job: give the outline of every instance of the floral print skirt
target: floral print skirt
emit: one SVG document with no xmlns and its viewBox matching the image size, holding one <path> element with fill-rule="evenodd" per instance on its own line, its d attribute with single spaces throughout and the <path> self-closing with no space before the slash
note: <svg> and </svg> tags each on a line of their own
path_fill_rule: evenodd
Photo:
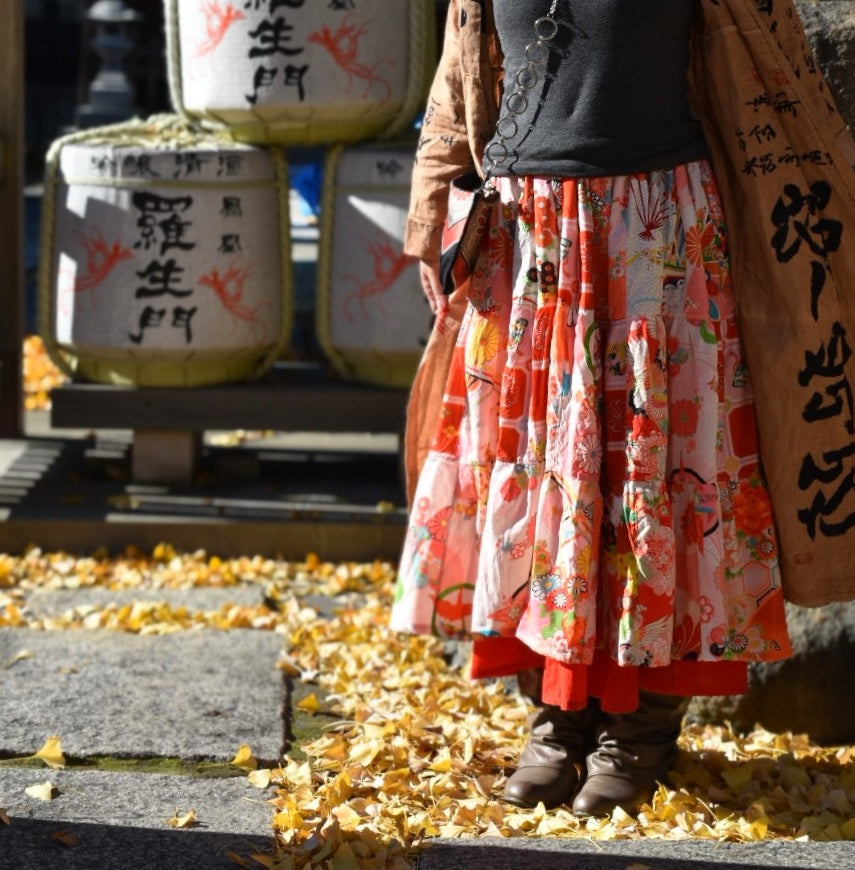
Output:
<svg viewBox="0 0 855 870">
<path fill-rule="evenodd" d="M 501 205 L 469 287 L 469 303 L 456 345 L 432 448 L 420 475 L 400 566 L 391 626 L 397 629 L 453 637 L 515 638 L 535 653 L 568 665 L 591 665 L 596 657 L 623 668 L 663 668 L 673 664 L 773 660 L 790 655 L 771 505 L 759 466 L 752 392 L 740 345 L 719 196 L 707 161 L 699 161 L 669 170 L 610 178 L 500 178 Z"/>
</svg>

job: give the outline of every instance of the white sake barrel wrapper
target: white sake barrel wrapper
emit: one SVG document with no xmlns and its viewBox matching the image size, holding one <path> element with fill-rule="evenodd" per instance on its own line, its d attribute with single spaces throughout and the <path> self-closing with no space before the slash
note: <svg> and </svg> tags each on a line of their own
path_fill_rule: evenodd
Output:
<svg viewBox="0 0 855 870">
<path fill-rule="evenodd" d="M 53 359 L 77 380 L 152 386 L 189 386 L 241 380 L 261 374 L 282 350 L 290 334 L 292 314 L 287 175 L 282 155 L 270 149 L 256 148 L 188 130 L 184 122 L 161 119 L 92 130 L 57 141 L 49 154 L 42 228 L 40 295 L 41 331 Z"/>
<path fill-rule="evenodd" d="M 409 388 L 430 332 L 431 312 L 421 289 L 417 261 L 402 252 L 415 144 L 374 144 L 332 149 L 326 163 L 322 204 L 316 320 L 319 341 L 338 372 L 347 379 L 371 384 L 401 388 Z"/>
<path fill-rule="evenodd" d="M 408 126 L 423 106 L 436 63 L 433 0 L 253 0 L 247 3 L 224 0 L 166 0 L 170 89 L 175 110 L 195 120 L 227 126 L 234 138 L 259 144 L 304 145 L 365 141 L 388 131 L 394 136 Z"/>
</svg>

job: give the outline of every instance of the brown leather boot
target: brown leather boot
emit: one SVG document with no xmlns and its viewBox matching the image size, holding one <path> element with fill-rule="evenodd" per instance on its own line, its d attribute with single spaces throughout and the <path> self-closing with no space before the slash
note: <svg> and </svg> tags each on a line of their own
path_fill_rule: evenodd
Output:
<svg viewBox="0 0 855 870">
<path fill-rule="evenodd" d="M 594 731 L 599 714 L 599 706 L 592 701 L 586 709 L 579 711 L 565 711 L 558 707 L 543 704 L 529 719 L 530 738 L 520 757 L 517 770 L 507 781 L 503 797 L 505 801 L 521 807 L 534 807 L 541 801 L 548 809 L 570 801 L 578 786 L 586 755 L 594 745 Z"/>
<path fill-rule="evenodd" d="M 602 713 L 596 735 L 597 748 L 586 758 L 587 779 L 573 801 L 573 813 L 581 816 L 608 815 L 618 806 L 628 812 L 634 812 L 639 805 L 652 797 L 657 781 L 663 779 L 672 767 L 677 757 L 677 739 L 690 698 L 641 692 L 638 710 L 628 714 Z"/>
</svg>

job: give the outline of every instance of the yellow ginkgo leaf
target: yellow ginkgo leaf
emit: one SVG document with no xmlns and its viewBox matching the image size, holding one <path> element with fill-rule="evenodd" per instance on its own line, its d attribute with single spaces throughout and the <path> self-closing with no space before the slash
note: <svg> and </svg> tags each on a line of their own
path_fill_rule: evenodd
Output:
<svg viewBox="0 0 855 870">
<path fill-rule="evenodd" d="M 313 693 L 299 701 L 296 705 L 299 709 L 312 714 L 316 713 L 321 709 L 321 705 L 314 693 Z"/>
<path fill-rule="evenodd" d="M 354 831 L 363 820 L 361 816 L 350 806 L 346 805 L 331 808 L 331 814 L 338 822 L 342 830 L 347 831 Z"/>
<path fill-rule="evenodd" d="M 72 831 L 63 830 L 55 832 L 51 836 L 51 838 L 67 846 L 72 847 L 79 845 L 79 839 Z"/>
<path fill-rule="evenodd" d="M 28 649 L 21 650 L 7 662 L 4 666 L 6 668 L 10 668 L 17 663 L 24 660 L 33 658 L 34 654 Z"/>
<path fill-rule="evenodd" d="M 271 779 L 271 773 L 270 769 L 258 769 L 250 772 L 247 777 L 250 783 L 255 787 L 263 790 L 269 786 Z"/>
<path fill-rule="evenodd" d="M 299 830 L 303 825 L 303 818 L 294 807 L 287 807 L 275 815 L 273 821 L 274 830 L 287 831 Z"/>
<path fill-rule="evenodd" d="M 345 841 L 336 851 L 332 860 L 332 866 L 333 870 L 359 870 L 360 864 L 349 844 Z"/>
<path fill-rule="evenodd" d="M 736 790 L 742 789 L 752 782 L 754 776 L 751 763 L 748 763 L 722 771 L 722 777 L 730 788 Z"/>
<path fill-rule="evenodd" d="M 25 789 L 25 793 L 29 796 L 35 799 L 46 801 L 52 800 L 55 796 L 56 792 L 54 785 L 49 781 L 30 786 Z"/>
<path fill-rule="evenodd" d="M 166 821 L 168 826 L 175 828 L 189 828 L 195 826 L 197 822 L 195 810 L 192 809 L 183 815 L 179 816 L 177 810 L 172 818 Z"/>
<path fill-rule="evenodd" d="M 6 825 L 10 825 L 10 820 L 8 815 L 5 809 L 0 808 L 0 822 Z"/>
<path fill-rule="evenodd" d="M 51 736 L 43 746 L 33 757 L 40 759 L 46 763 L 50 768 L 57 769 L 65 768 L 66 760 L 61 749 L 61 738 L 56 736 Z"/>
<path fill-rule="evenodd" d="M 257 760 L 253 757 L 251 749 L 247 744 L 241 744 L 237 753 L 230 763 L 233 766 L 248 770 L 255 770 L 258 766 Z"/>
<path fill-rule="evenodd" d="M 439 773 L 446 773 L 450 771 L 452 767 L 452 760 L 448 749 L 444 747 L 437 755 L 434 761 L 429 766 L 432 771 Z"/>
<path fill-rule="evenodd" d="M 349 762 L 368 766 L 384 748 L 384 743 L 379 740 L 358 740 L 353 743 L 349 756 Z"/>
</svg>

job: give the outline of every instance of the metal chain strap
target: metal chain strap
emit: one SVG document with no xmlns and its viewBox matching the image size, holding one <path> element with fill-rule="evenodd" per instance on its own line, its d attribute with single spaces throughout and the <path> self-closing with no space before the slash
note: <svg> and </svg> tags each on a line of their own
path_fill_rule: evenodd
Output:
<svg viewBox="0 0 855 870">
<path fill-rule="evenodd" d="M 487 171 L 487 180 L 491 177 L 493 171 L 498 170 L 514 153 L 507 143 L 518 135 L 519 129 L 517 119 L 527 111 L 529 106 L 529 92 L 540 82 L 540 73 L 545 72 L 550 50 L 550 44 L 558 34 L 559 25 L 555 16 L 560 0 L 552 0 L 548 13 L 535 21 L 534 28 L 535 40 L 525 47 L 526 66 L 519 70 L 514 77 L 514 90 L 507 94 L 504 100 L 506 113 L 498 122 L 495 137 L 484 154 L 493 167 Z"/>
</svg>

